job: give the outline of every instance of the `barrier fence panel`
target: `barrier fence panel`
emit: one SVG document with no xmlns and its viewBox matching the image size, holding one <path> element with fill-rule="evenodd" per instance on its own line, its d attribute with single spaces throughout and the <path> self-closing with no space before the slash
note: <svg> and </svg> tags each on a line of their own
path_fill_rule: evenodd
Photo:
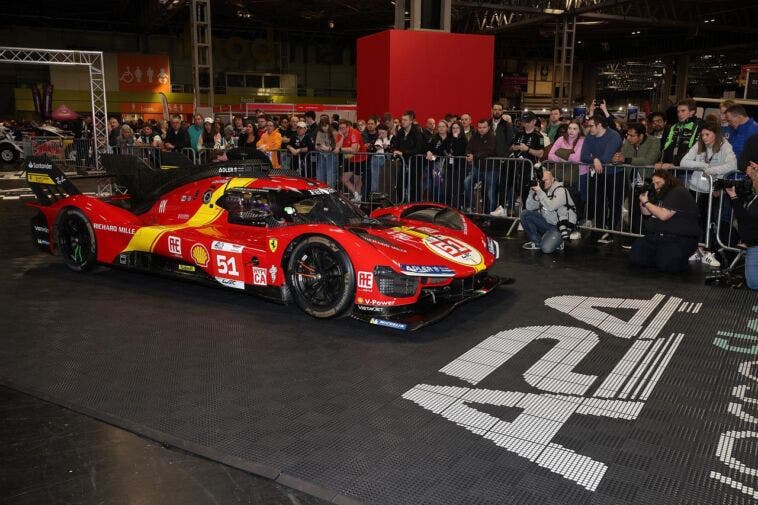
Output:
<svg viewBox="0 0 758 505">
<path fill-rule="evenodd" d="M 152 170 L 160 170 L 161 166 L 161 162 L 160 149 L 156 147 L 144 145 L 122 145 L 124 146 L 112 147 L 114 153 L 124 155 L 132 155 L 138 157 L 148 165 Z"/>
<path fill-rule="evenodd" d="M 190 147 L 180 148 L 179 152 L 185 156 L 192 161 L 193 164 L 202 164 L 199 160 L 197 153 L 193 148 Z"/>
<path fill-rule="evenodd" d="M 382 193 L 393 203 L 403 202 L 405 171 L 406 163 L 402 157 L 395 157 L 390 154 L 362 152 L 352 153 L 340 153 L 312 151 L 305 156 L 293 157 L 292 162 L 298 166 L 301 174 L 317 179 L 346 194 L 352 199 L 357 200 L 355 193 L 359 195 L 362 202 L 369 202 L 371 193 Z"/>
</svg>

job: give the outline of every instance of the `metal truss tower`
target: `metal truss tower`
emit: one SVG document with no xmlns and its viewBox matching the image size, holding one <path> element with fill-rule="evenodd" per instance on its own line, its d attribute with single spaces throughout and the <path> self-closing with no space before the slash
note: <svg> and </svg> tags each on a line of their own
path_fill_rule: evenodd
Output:
<svg viewBox="0 0 758 505">
<path fill-rule="evenodd" d="M 94 146 L 96 154 L 95 159 L 96 169 L 100 170 L 100 154 L 106 151 L 108 146 L 106 89 L 105 85 L 103 52 L 47 49 L 35 48 L 0 47 L 0 63 L 15 63 L 45 65 L 87 66 L 89 71 L 91 106 Z"/>
<path fill-rule="evenodd" d="M 572 15 L 566 15 L 557 19 L 555 25 L 555 37 L 553 71 L 552 90 L 552 104 L 557 107 L 568 108 L 572 107 L 573 97 L 573 69 L 575 45 L 576 17 Z"/>
<path fill-rule="evenodd" d="M 193 65 L 193 89 L 195 110 L 203 105 L 212 109 L 214 105 L 214 86 L 212 56 L 211 7 L 211 0 L 191 0 L 191 22 Z M 202 95 L 206 95 L 205 105 L 202 100 Z"/>
</svg>

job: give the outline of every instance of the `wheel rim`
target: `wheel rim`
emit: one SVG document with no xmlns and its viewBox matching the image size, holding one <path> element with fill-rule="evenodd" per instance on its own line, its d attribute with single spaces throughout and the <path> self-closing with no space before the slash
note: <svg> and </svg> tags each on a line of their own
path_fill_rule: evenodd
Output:
<svg viewBox="0 0 758 505">
<path fill-rule="evenodd" d="M 59 239 L 61 251 L 65 258 L 74 265 L 81 266 L 87 262 L 88 254 L 91 249 L 92 242 L 89 230 L 85 222 L 78 216 L 69 214 L 61 221 L 59 231 Z"/>
<path fill-rule="evenodd" d="M 14 154 L 11 150 L 7 149 L 5 149 L 0 153 L 0 157 L 1 157 L 3 161 L 8 162 L 12 161 L 14 156 Z"/>
<path fill-rule="evenodd" d="M 342 294 L 345 271 L 342 264 L 331 250 L 322 246 L 314 245 L 301 252 L 295 262 L 295 266 L 292 273 L 293 285 L 298 294 L 311 305 L 315 308 L 324 309 L 333 307 L 339 300 Z"/>
</svg>

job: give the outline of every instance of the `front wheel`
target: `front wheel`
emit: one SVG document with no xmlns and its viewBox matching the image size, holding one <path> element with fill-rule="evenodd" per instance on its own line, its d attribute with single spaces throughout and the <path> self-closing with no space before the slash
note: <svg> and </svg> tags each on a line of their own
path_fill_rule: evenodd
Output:
<svg viewBox="0 0 758 505">
<path fill-rule="evenodd" d="M 94 232 L 91 224 L 83 212 L 75 208 L 68 208 L 63 210 L 59 217 L 57 227 L 57 245 L 67 267 L 74 271 L 83 272 L 90 270 L 96 264 L 96 244 Z"/>
<path fill-rule="evenodd" d="M 294 249 L 287 264 L 288 279 L 296 303 L 308 314 L 317 318 L 329 318 L 343 315 L 352 304 L 355 294 L 355 273 L 347 253 L 331 239 L 319 236 L 314 236 L 301 241 Z"/>
<path fill-rule="evenodd" d="M 0 147 L 0 161 L 7 163 L 11 163 L 17 160 L 19 154 L 17 150 L 9 146 L 5 145 Z"/>
</svg>

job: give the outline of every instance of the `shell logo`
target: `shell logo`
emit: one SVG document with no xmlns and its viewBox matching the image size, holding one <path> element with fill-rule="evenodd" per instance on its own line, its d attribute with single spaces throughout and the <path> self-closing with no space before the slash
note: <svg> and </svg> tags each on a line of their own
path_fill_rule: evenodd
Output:
<svg viewBox="0 0 758 505">
<path fill-rule="evenodd" d="M 461 241 L 448 236 L 440 235 L 430 235 L 423 239 L 424 245 L 432 252 L 437 255 L 455 263 L 462 265 L 474 267 L 480 266 L 483 262 L 483 257 L 476 249 Z"/>
<path fill-rule="evenodd" d="M 191 248 L 190 255 L 194 262 L 199 266 L 204 267 L 204 268 L 208 266 L 209 258 L 209 254 L 205 246 L 198 243 Z"/>
</svg>

